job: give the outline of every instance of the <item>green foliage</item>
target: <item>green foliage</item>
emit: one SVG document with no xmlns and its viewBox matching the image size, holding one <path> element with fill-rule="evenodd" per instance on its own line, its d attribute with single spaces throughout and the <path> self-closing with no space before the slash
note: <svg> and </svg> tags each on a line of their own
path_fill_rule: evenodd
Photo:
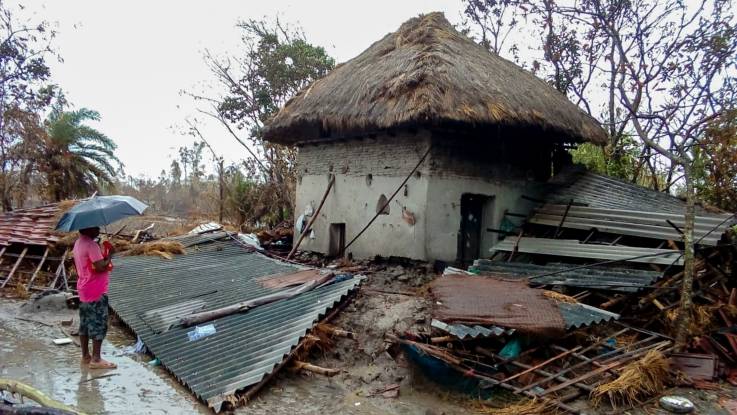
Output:
<svg viewBox="0 0 737 415">
<path fill-rule="evenodd" d="M 700 146 L 696 146 L 692 149 L 693 159 L 693 177 L 697 194 L 699 198 L 714 206 L 733 212 L 737 210 L 737 109 L 731 109 L 710 123 L 699 142 Z"/>
<path fill-rule="evenodd" d="M 249 222 L 275 224 L 288 219 L 294 202 L 296 149 L 262 141 L 263 124 L 280 109 L 287 101 L 312 82 L 327 74 L 336 64 L 323 48 L 309 43 L 301 31 L 282 24 L 278 21 L 249 20 L 237 24 L 242 31 L 242 45 L 244 50 L 227 58 L 219 59 L 208 54 L 205 59 L 224 90 L 224 97 L 215 104 L 215 115 L 226 127 L 248 150 L 251 156 L 244 164 L 242 172 L 246 180 L 259 185 L 253 199 L 249 199 L 250 206 L 243 206 L 239 211 L 252 213 Z M 248 138 L 242 139 L 235 134 L 238 130 L 246 132 Z M 194 96 L 209 105 L 213 99 Z"/>
<path fill-rule="evenodd" d="M 601 174 L 619 178 L 625 180 L 634 180 L 636 175 L 638 159 L 640 150 L 632 138 L 621 139 L 618 148 L 613 148 L 611 145 L 603 147 L 589 143 L 580 144 L 577 148 L 570 150 L 574 163 L 583 165 L 592 171 Z"/>
<path fill-rule="evenodd" d="M 45 123 L 46 136 L 35 151 L 40 156 L 37 160 L 39 170 L 44 177 L 49 197 L 57 201 L 73 197 L 86 196 L 104 186 L 112 186 L 116 168 L 122 165 L 115 155 L 116 144 L 104 134 L 84 123 L 88 121 L 100 121 L 100 114 L 96 111 L 84 108 L 72 111 L 64 111 L 64 103 L 60 103 L 53 109 Z"/>
<path fill-rule="evenodd" d="M 283 27 L 278 21 L 273 24 L 262 21 L 250 20 L 237 24 L 243 31 L 242 39 L 246 48 L 246 58 L 241 60 L 243 73 L 238 81 L 229 80 L 229 93 L 219 105 L 218 110 L 226 119 L 240 127 L 249 126 L 251 138 L 260 138 L 260 132 L 264 122 L 278 110 L 290 98 L 313 81 L 327 74 L 335 65 L 334 59 L 328 56 L 324 48 L 310 44 L 300 31 Z"/>
</svg>

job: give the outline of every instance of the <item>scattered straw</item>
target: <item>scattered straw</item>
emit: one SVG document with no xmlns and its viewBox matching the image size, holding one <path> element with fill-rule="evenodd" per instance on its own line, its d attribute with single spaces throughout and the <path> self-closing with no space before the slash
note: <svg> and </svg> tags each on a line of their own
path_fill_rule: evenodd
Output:
<svg viewBox="0 0 737 415">
<path fill-rule="evenodd" d="M 329 350 L 334 346 L 334 343 L 326 328 L 321 327 L 321 322 L 302 340 L 302 347 L 296 352 L 296 360 L 304 360 L 308 358 L 312 352 L 316 351 L 323 354 Z"/>
<path fill-rule="evenodd" d="M 535 399 L 528 399 L 523 401 L 500 408 L 497 408 L 483 405 L 476 411 L 479 413 L 493 415 L 528 415 L 551 414 L 557 413 L 557 408 L 549 402 Z"/>
<path fill-rule="evenodd" d="M 579 302 L 576 299 L 570 296 L 555 291 L 545 290 L 544 289 L 543 294 L 546 297 L 554 300 L 560 302 L 575 304 Z"/>
<path fill-rule="evenodd" d="M 142 255 L 153 256 L 158 256 L 167 259 L 172 259 L 174 255 L 178 255 L 185 254 L 184 246 L 181 243 L 173 241 L 165 241 L 161 240 L 147 243 L 132 245 L 128 250 L 121 252 L 120 256 L 138 256 Z"/>
<path fill-rule="evenodd" d="M 67 249 L 67 248 L 71 249 L 80 235 L 76 232 L 71 232 L 69 233 L 60 233 L 56 234 L 61 237 L 58 241 L 53 244 L 55 248 L 62 250 Z"/>
<path fill-rule="evenodd" d="M 23 283 L 17 282 L 19 283 L 16 283 L 14 288 L 15 294 L 16 297 L 20 299 L 26 299 L 30 298 L 30 294 Z"/>
<path fill-rule="evenodd" d="M 668 361 L 662 353 L 656 350 L 650 350 L 644 357 L 625 366 L 618 378 L 608 383 L 599 385 L 591 392 L 592 403 L 597 406 L 601 403 L 602 399 L 607 398 L 612 407 L 625 406 L 632 407 L 643 402 L 647 398 L 662 392 L 665 388 L 665 381 L 669 378 Z"/>
<path fill-rule="evenodd" d="M 694 305 L 692 309 L 692 316 L 690 324 L 687 331 L 690 336 L 699 336 L 711 331 L 714 327 L 714 320 L 717 312 L 720 308 L 724 310 L 728 313 L 732 312 L 734 307 L 726 305 L 709 306 L 705 305 Z M 670 326 L 671 332 L 675 332 L 678 319 L 679 308 L 672 308 L 664 311 L 664 316 L 666 323 Z"/>
</svg>

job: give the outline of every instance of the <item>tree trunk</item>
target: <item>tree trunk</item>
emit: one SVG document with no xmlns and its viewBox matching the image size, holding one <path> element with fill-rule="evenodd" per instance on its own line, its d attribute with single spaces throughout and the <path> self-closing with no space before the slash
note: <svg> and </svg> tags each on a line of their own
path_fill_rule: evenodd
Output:
<svg viewBox="0 0 737 415">
<path fill-rule="evenodd" d="M 224 171 L 224 167 L 223 162 L 221 158 L 218 163 L 218 170 L 219 192 L 219 223 L 223 225 L 224 207 L 224 176 L 223 178 Z"/>
<path fill-rule="evenodd" d="M 676 346 L 677 350 L 684 350 L 688 341 L 688 329 L 692 322 L 692 310 L 693 304 L 692 299 L 694 274 L 695 270 L 694 261 L 694 231 L 695 209 L 695 197 L 692 173 L 689 166 L 683 166 L 684 170 L 684 177 L 686 184 L 686 202 L 685 225 L 683 230 L 684 252 L 684 271 L 681 292 L 681 297 L 676 329 Z"/>
</svg>

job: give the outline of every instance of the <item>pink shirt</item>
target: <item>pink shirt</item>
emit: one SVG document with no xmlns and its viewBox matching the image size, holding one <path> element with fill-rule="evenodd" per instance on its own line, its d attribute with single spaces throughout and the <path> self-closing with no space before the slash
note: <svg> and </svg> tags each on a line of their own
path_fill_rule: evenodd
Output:
<svg viewBox="0 0 737 415">
<path fill-rule="evenodd" d="M 100 246 L 93 239 L 81 234 L 75 243 L 73 250 L 74 261 L 78 276 L 77 288 L 81 302 L 94 302 L 98 300 L 108 291 L 109 275 L 109 271 L 99 272 L 95 271 L 92 264 L 104 258 Z"/>
</svg>

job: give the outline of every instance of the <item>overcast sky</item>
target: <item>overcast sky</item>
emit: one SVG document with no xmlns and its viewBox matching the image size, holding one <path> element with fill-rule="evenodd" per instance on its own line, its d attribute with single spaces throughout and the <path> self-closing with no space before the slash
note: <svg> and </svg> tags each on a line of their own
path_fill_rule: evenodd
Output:
<svg viewBox="0 0 737 415">
<path fill-rule="evenodd" d="M 201 89 L 212 77 L 202 61 L 202 51 L 207 48 L 219 53 L 237 53 L 239 36 L 234 24 L 241 19 L 279 16 L 282 21 L 300 24 L 310 42 L 323 46 L 339 63 L 352 58 L 386 34 L 396 30 L 402 22 L 421 13 L 442 10 L 453 24 L 461 20 L 462 0 L 289 1 L 275 0 L 241 1 L 150 1 L 129 0 L 125 1 L 47 1 L 22 1 L 27 13 L 57 23 L 59 32 L 55 45 L 64 60 L 60 63 L 52 62 L 52 80 L 64 89 L 69 100 L 77 107 L 87 107 L 100 111 L 103 120 L 96 126 L 119 144 L 118 154 L 128 174 L 157 176 L 162 169 L 167 169 L 177 148 L 193 141 L 181 134 L 185 119 L 196 115 L 194 104 L 189 98 L 179 95 L 182 89 Z M 245 151 L 216 124 L 211 121 L 203 130 L 212 145 L 230 161 L 245 158 Z"/>
</svg>

